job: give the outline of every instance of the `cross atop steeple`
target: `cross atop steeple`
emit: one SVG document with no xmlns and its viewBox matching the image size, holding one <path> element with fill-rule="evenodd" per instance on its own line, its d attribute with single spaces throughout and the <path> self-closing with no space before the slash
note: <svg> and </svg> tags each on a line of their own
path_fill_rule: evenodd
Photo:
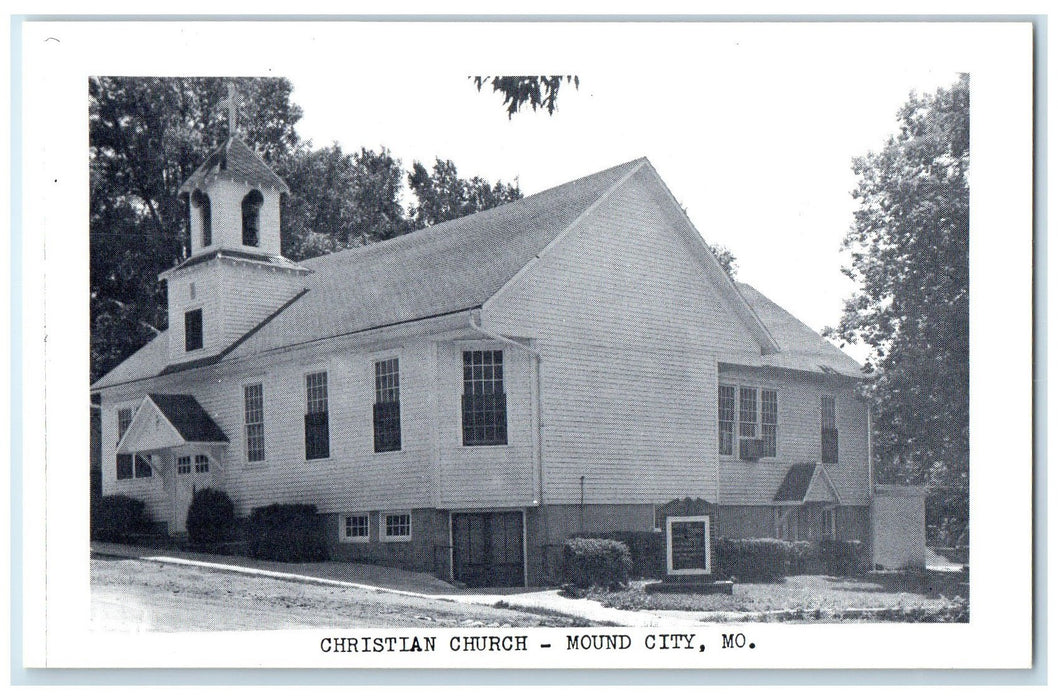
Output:
<svg viewBox="0 0 1058 700">
<path fill-rule="evenodd" d="M 218 108 L 227 109 L 228 115 L 229 137 L 235 136 L 238 128 L 238 120 L 239 104 L 233 84 L 228 83 L 227 88 L 227 97 L 221 100 L 218 104 Z"/>
</svg>

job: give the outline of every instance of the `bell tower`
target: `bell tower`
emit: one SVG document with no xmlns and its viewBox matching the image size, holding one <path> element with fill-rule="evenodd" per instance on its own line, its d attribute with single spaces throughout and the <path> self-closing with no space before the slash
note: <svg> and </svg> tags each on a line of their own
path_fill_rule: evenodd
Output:
<svg viewBox="0 0 1058 700">
<path fill-rule="evenodd" d="M 169 352 L 171 364 L 209 358 L 221 353 L 304 289 L 303 277 L 311 272 L 281 255 L 280 218 L 280 197 L 290 192 L 285 182 L 236 134 L 238 111 L 235 97 L 230 86 L 228 98 L 222 102 L 228 109 L 229 136 L 180 187 L 180 194 L 188 197 L 191 240 L 191 256 L 160 276 L 168 286 Z"/>
</svg>

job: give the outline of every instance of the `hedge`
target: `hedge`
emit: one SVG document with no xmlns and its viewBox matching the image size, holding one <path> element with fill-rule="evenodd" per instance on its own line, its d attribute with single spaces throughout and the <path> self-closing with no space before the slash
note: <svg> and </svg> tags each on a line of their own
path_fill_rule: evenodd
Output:
<svg viewBox="0 0 1058 700">
<path fill-rule="evenodd" d="M 151 533 L 152 526 L 143 501 L 120 494 L 103 496 L 91 514 L 91 535 L 93 540 L 123 543 L 133 540 L 135 536 Z"/>
<path fill-rule="evenodd" d="M 249 552 L 252 557 L 269 560 L 297 562 L 326 560 L 328 556 L 327 546 L 317 512 L 316 506 L 303 504 L 274 504 L 257 508 L 252 511 L 249 523 Z"/>
<path fill-rule="evenodd" d="M 595 586 L 611 589 L 627 585 L 632 568 L 632 560 L 628 547 L 623 543 L 612 539 L 583 538 L 575 537 L 566 540 L 563 547 L 566 582 L 576 587 L 586 589 Z"/>
<path fill-rule="evenodd" d="M 195 491 L 188 511 L 186 524 L 189 542 L 196 545 L 216 544 L 231 540 L 235 525 L 234 506 L 229 496 L 222 490 L 206 488 Z"/>
<path fill-rule="evenodd" d="M 583 534 L 584 533 L 573 534 L 573 538 L 606 539 L 621 542 L 628 548 L 632 560 L 631 578 L 638 579 L 659 578 L 665 575 L 666 571 L 665 558 L 666 558 L 664 533 L 652 531 L 615 531 L 611 532 Z"/>
<path fill-rule="evenodd" d="M 857 540 L 824 540 L 820 547 L 820 555 L 826 573 L 837 576 L 847 576 L 860 574 L 866 571 L 866 549 L 863 543 Z"/>
<path fill-rule="evenodd" d="M 719 575 L 743 582 L 770 582 L 783 580 L 789 563 L 796 554 L 794 543 L 770 538 L 746 539 L 736 539 L 720 538 L 717 542 L 716 552 L 717 568 Z"/>
</svg>

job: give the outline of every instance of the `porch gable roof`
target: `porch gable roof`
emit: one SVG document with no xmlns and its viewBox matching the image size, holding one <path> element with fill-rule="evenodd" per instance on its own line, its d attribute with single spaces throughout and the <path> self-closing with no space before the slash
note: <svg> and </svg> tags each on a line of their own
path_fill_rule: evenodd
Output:
<svg viewBox="0 0 1058 700">
<path fill-rule="evenodd" d="M 119 454 L 129 454 L 169 448 L 191 443 L 207 444 L 228 443 L 228 438 L 192 395 L 180 394 L 152 394 L 147 395 L 136 411 L 131 423 L 116 448 Z"/>
</svg>

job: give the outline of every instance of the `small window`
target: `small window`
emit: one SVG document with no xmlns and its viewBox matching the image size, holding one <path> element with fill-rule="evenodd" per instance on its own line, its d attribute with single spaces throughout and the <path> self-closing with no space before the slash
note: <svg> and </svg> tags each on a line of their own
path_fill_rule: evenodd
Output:
<svg viewBox="0 0 1058 700">
<path fill-rule="evenodd" d="M 483 351 L 467 351 L 463 352 L 464 390 L 462 402 L 463 445 L 507 445 L 506 397 L 504 390 L 503 361 L 503 350 L 487 350 Z"/>
<path fill-rule="evenodd" d="M 306 375 L 305 451 L 306 460 L 329 458 L 329 425 L 327 372 L 317 372 Z"/>
<path fill-rule="evenodd" d="M 185 351 L 189 352 L 203 348 L 203 314 L 202 309 L 196 309 L 185 313 L 184 325 L 185 333 Z"/>
<path fill-rule="evenodd" d="M 735 395 L 735 386 L 720 385 L 718 393 L 719 439 L 719 451 L 721 455 L 731 456 L 734 452 Z"/>
<path fill-rule="evenodd" d="M 259 246 L 259 234 L 260 210 L 263 203 L 263 195 L 259 190 L 253 189 L 242 199 L 242 241 L 243 245 L 255 247 Z"/>
<path fill-rule="evenodd" d="M 263 400 L 263 387 L 261 383 L 244 386 L 244 418 L 246 445 L 246 456 L 248 462 L 255 462 L 264 461 L 265 457 Z"/>
<path fill-rule="evenodd" d="M 719 385 L 718 390 L 719 449 L 721 455 L 733 456 L 735 452 L 736 392 L 737 396 L 738 454 L 740 459 L 753 461 L 761 457 L 775 457 L 777 453 L 778 397 L 776 390 L 747 386 Z"/>
<path fill-rule="evenodd" d="M 121 480 L 133 478 L 134 471 L 133 466 L 133 456 L 128 454 L 120 454 L 116 456 L 116 479 Z M 118 410 L 118 444 L 132 422 L 133 410 L 130 408 L 124 408 Z"/>
<path fill-rule="evenodd" d="M 353 515 L 346 515 L 341 518 L 341 526 L 339 534 L 339 540 L 346 542 L 365 542 L 369 540 L 369 516 L 365 514 L 355 514 Z"/>
<path fill-rule="evenodd" d="M 778 410 L 777 394 L 775 390 L 761 389 L 761 423 L 762 457 L 776 457 Z"/>
<path fill-rule="evenodd" d="M 836 417 L 836 397 L 829 395 L 823 395 L 821 399 L 821 462 L 825 464 L 838 464 L 839 440 Z"/>
<path fill-rule="evenodd" d="M 212 234 L 211 225 L 212 221 L 210 200 L 208 196 L 200 190 L 195 190 L 192 196 L 192 204 L 198 212 L 201 234 L 202 248 L 210 246 L 212 242 Z"/>
<path fill-rule="evenodd" d="M 135 478 L 151 478 L 153 473 L 152 466 L 152 460 L 150 456 L 135 455 Z"/>
<path fill-rule="evenodd" d="M 191 474 L 191 456 L 181 456 L 177 458 L 177 474 Z"/>
<path fill-rule="evenodd" d="M 822 512 L 822 535 L 823 539 L 833 540 L 837 539 L 836 522 L 836 511 L 832 508 L 825 508 Z"/>
<path fill-rule="evenodd" d="M 373 410 L 374 440 L 374 452 L 379 453 L 401 450 L 400 393 L 399 359 L 394 358 L 375 362 L 375 379 L 376 395 Z"/>
<path fill-rule="evenodd" d="M 118 454 L 116 458 L 116 477 L 118 480 L 133 479 L 133 456 L 129 454 Z"/>
<path fill-rule="evenodd" d="M 200 454 L 195 456 L 195 473 L 209 473 L 209 460 L 208 455 Z"/>
<path fill-rule="evenodd" d="M 411 520 L 410 513 L 385 514 L 382 515 L 381 539 L 384 541 L 407 541 L 411 539 Z"/>
</svg>

